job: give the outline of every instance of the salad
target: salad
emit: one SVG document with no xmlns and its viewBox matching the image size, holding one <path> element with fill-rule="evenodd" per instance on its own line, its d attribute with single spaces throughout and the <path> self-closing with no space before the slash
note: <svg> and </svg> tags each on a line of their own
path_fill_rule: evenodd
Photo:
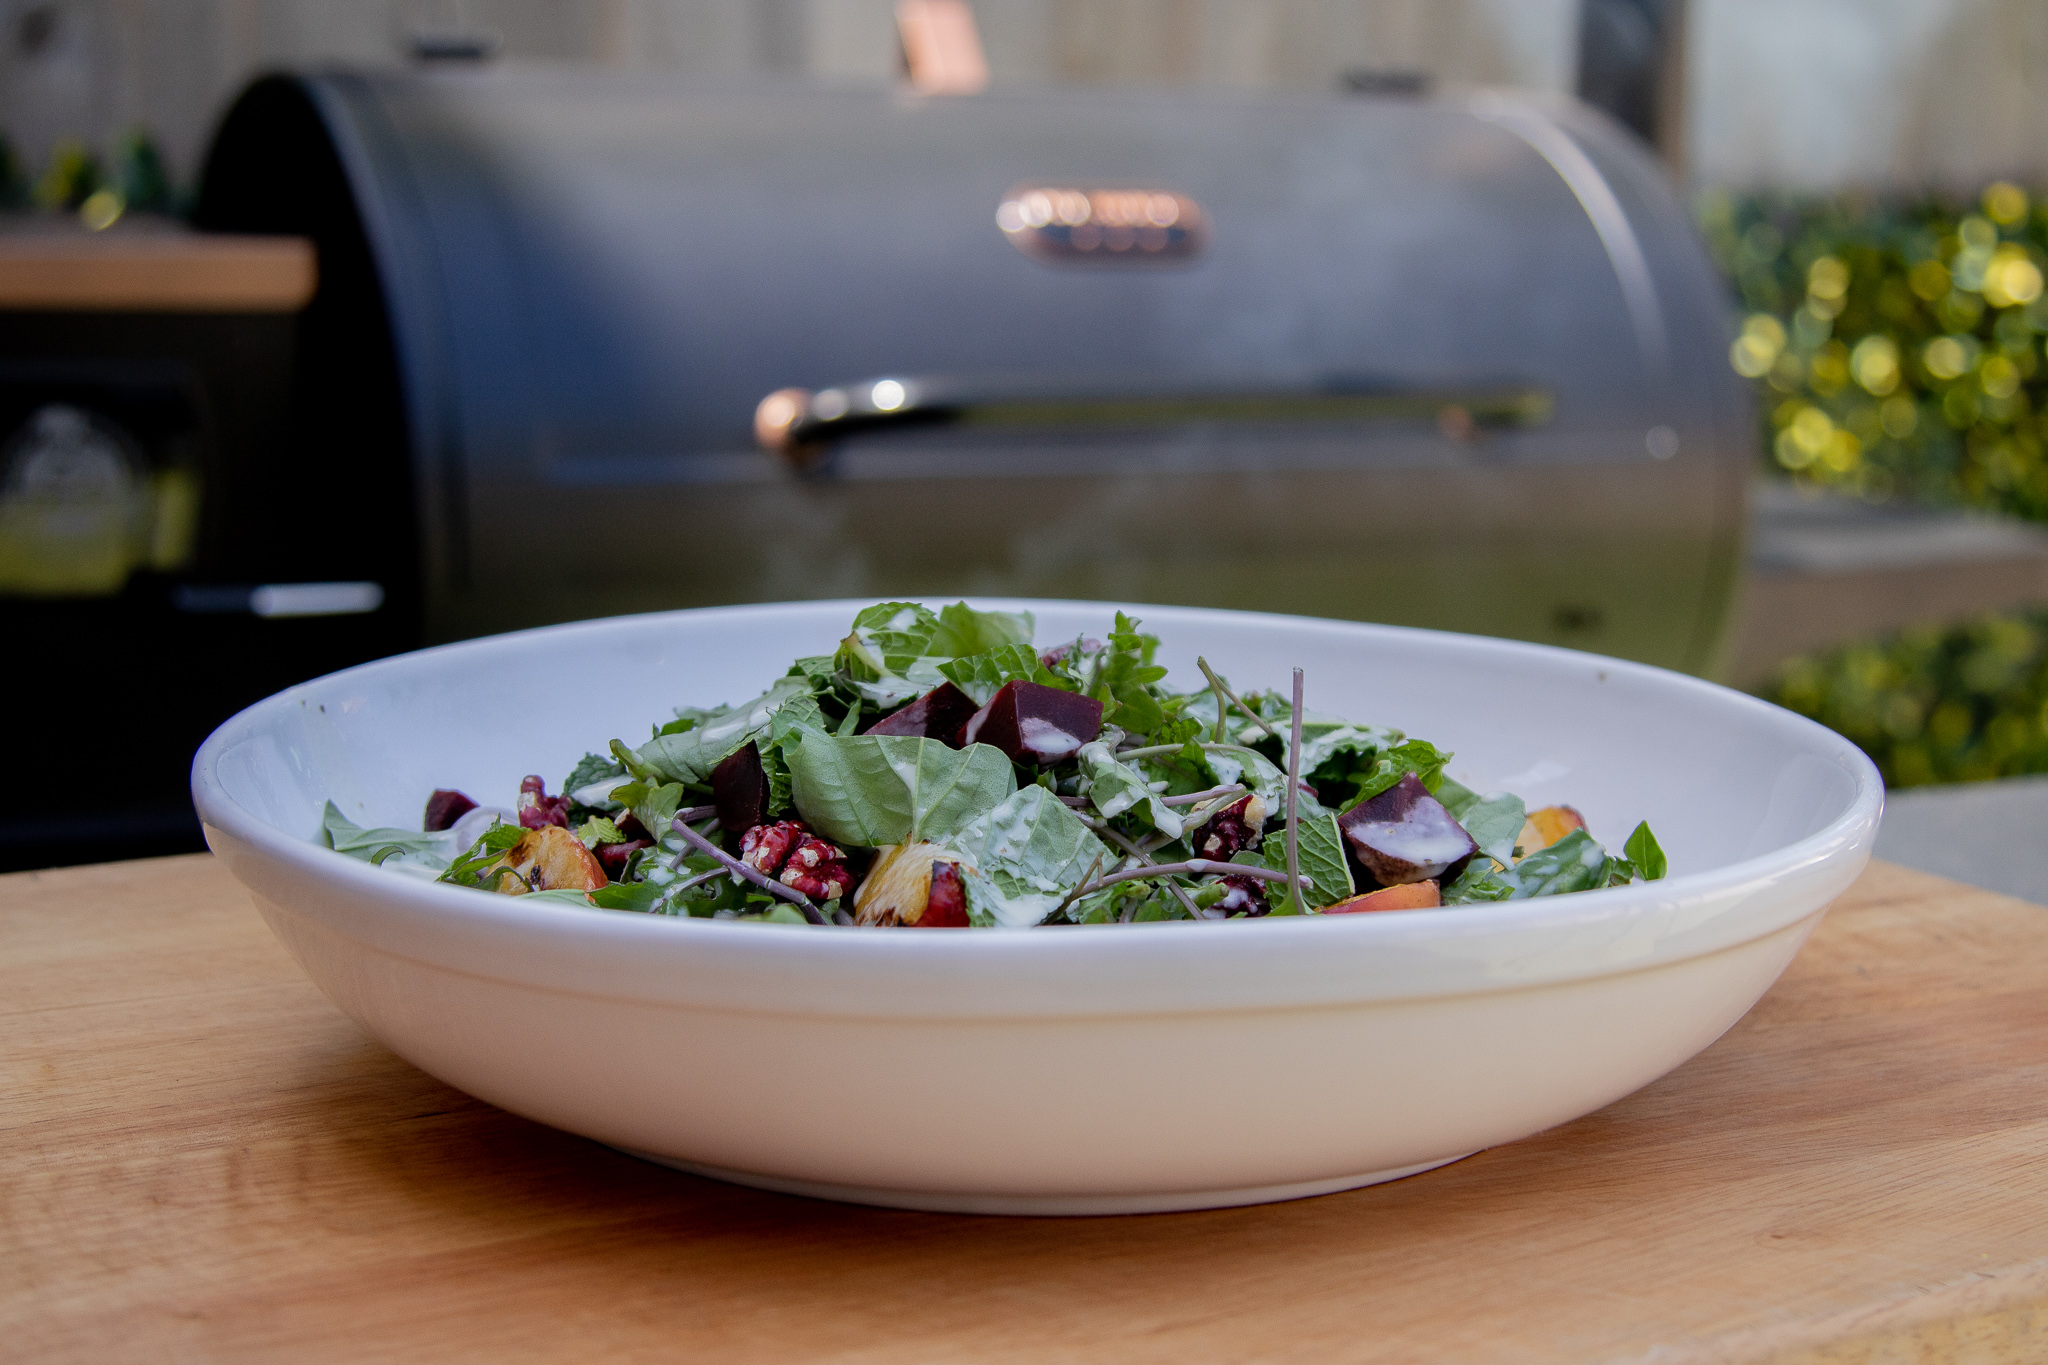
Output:
<svg viewBox="0 0 2048 1365">
<path fill-rule="evenodd" d="M 1022 927 L 1348 913 L 1466 905 L 1569 893 L 1663 877 L 1667 862 L 1646 822 L 1613 855 L 1566 805 L 1528 811 L 1514 794 L 1473 792 L 1444 773 L 1452 754 L 1397 730 L 1304 709 L 1301 669 L 1287 691 L 1237 691 L 1202 660 L 1203 686 L 1176 692 L 1154 659 L 1159 640 L 1120 612 L 1108 637 L 1036 644 L 1030 615 L 889 601 L 861 610 L 833 654 L 799 658 L 757 698 L 709 708 L 680 706 L 637 746 L 619 738 L 577 763 L 552 796 L 540 775 L 526 777 L 511 808 L 485 808 L 458 790 L 433 791 L 419 831 L 358 828 L 329 801 L 322 834 L 332 848 L 387 867 L 477 890 L 662 915 L 864 927 Z"/>
</svg>

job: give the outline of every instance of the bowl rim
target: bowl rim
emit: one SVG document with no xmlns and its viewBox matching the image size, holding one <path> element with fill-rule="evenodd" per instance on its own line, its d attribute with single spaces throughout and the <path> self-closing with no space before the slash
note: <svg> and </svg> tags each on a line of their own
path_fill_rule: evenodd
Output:
<svg viewBox="0 0 2048 1365">
<path fill-rule="evenodd" d="M 210 842 L 243 881 L 239 845 L 304 877 L 456 931 L 475 928 L 590 950 L 730 949 L 739 956 L 917 963 L 931 966 L 1022 959 L 1049 967 L 1102 955 L 1123 962 L 1158 951 L 1177 953 L 1214 940 L 1242 952 L 1282 951 L 1312 921 L 1317 943 L 1332 950 L 1539 932 L 1555 927 L 1614 928 L 1658 909 L 1667 919 L 1765 885 L 1806 879 L 1831 864 L 1842 887 L 1866 861 L 1882 809 L 1884 787 L 1874 763 L 1847 739 L 1802 716 L 1724 686 L 1654 666 L 1545 644 L 1417 628 L 1217 608 L 971 596 L 964 599 L 982 609 L 1123 611 L 1153 621 L 1219 617 L 1294 630 L 1406 641 L 1588 665 L 1693 693 L 1805 734 L 1852 778 L 1856 790 L 1846 809 L 1821 829 L 1780 849 L 1654 882 L 1511 902 L 1330 917 L 1275 917 L 1224 922 L 1165 921 L 1143 925 L 1041 926 L 1027 933 L 883 934 L 847 927 L 739 922 L 528 902 L 389 872 L 273 826 L 234 800 L 218 777 L 219 760 L 311 689 L 358 677 L 418 668 L 450 653 L 518 649 L 530 642 L 624 629 L 655 629 L 678 618 L 763 617 L 859 610 L 869 599 L 812 600 L 649 612 L 551 625 L 427 647 L 309 679 L 246 707 L 214 730 L 194 755 L 191 792 Z M 1687 956 L 1747 941 L 1785 927 L 1784 915 L 1761 917 Z M 1566 974 L 1573 979 L 1654 964 L 1655 954 Z"/>
</svg>

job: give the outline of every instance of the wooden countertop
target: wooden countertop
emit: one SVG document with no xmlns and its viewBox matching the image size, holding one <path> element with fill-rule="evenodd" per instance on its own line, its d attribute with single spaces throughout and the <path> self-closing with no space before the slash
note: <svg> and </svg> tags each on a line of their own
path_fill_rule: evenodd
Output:
<svg viewBox="0 0 2048 1365">
<path fill-rule="evenodd" d="M 101 234 L 54 230 L 0 232 L 0 311 L 289 313 L 299 310 L 312 298 L 318 280 L 314 245 L 304 238 L 111 229 Z"/>
<path fill-rule="evenodd" d="M 1204 1213 L 1078 1220 L 992 1219 L 867 1210 L 739 1189 L 661 1169 L 488 1108 L 422 1075 L 366 1039 L 299 974 L 223 870 L 202 855 L 0 877 L 0 1337 L 11 1360 L 605 1360 L 1610 1362 L 1700 1365 L 2048 1361 L 2048 910 L 1877 864 L 1836 908 L 1783 980 L 1732 1033 L 1673 1075 L 1581 1121 L 1403 1182 L 1288 1204 Z"/>
</svg>

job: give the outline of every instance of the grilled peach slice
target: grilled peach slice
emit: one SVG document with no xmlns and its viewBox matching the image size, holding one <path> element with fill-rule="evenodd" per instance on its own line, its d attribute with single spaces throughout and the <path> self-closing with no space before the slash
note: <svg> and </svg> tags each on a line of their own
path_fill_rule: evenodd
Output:
<svg viewBox="0 0 2048 1365">
<path fill-rule="evenodd" d="M 963 890 L 958 873 L 950 865 L 943 876 L 935 877 L 935 865 L 960 863 L 958 856 L 930 842 L 884 847 L 852 898 L 856 923 L 864 926 L 952 927 L 966 925 Z M 935 917 L 926 926 L 928 911 Z"/>
<path fill-rule="evenodd" d="M 1517 839 L 1521 857 L 1525 857 L 1551 845 L 1575 830 L 1585 828 L 1585 822 L 1581 814 L 1572 807 L 1558 805 L 1539 809 L 1529 814 Z"/>
<path fill-rule="evenodd" d="M 605 886 L 608 880 L 599 861 L 571 832 L 559 826 L 549 825 L 528 831 L 500 857 L 487 875 L 487 883 L 496 893 L 516 895 L 543 890 L 570 889 L 588 892 Z"/>
<path fill-rule="evenodd" d="M 1322 908 L 1318 913 L 1333 914 L 1435 908 L 1441 905 L 1438 883 L 1432 879 L 1418 882 L 1402 884 L 1355 896 Z"/>
</svg>

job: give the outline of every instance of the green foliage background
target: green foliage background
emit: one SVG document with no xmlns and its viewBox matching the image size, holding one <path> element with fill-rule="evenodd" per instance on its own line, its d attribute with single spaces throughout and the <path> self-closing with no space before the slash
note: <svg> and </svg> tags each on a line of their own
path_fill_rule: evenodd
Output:
<svg viewBox="0 0 2048 1365">
<path fill-rule="evenodd" d="M 1706 196 L 1701 203 L 1701 229 L 1746 313 L 1729 362 L 1757 383 L 1768 459 L 1785 477 L 1878 500 L 1900 496 L 2048 521 L 2048 355 L 2042 344 L 2048 329 L 2048 207 L 2012 184 L 1998 183 L 1972 203 Z M 1894 788 L 2048 771 L 2048 609 L 1922 629 L 1791 661 L 1763 691 L 1768 698 L 1835 728 L 1868 752 Z"/>
<path fill-rule="evenodd" d="M 2008 182 L 1990 186 L 1973 206 L 1929 199 L 1895 202 L 1708 194 L 1699 205 L 1703 234 L 1747 312 L 1730 363 L 1759 384 L 1767 450 L 1778 467 L 1796 479 L 1880 499 L 1901 495 L 1932 503 L 1963 503 L 2048 521 L 2048 461 L 2044 461 L 2048 384 L 2042 341 L 2048 330 L 2048 208 Z"/>
</svg>

